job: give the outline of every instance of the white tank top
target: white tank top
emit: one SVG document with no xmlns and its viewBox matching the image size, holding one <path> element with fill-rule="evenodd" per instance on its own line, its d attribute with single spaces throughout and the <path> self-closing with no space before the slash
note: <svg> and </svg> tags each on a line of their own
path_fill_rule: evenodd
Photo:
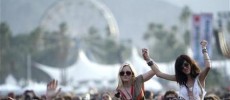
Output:
<svg viewBox="0 0 230 100">
<path fill-rule="evenodd" d="M 199 100 L 203 100 L 206 93 L 205 89 L 201 86 L 201 85 L 200 83 L 200 87 L 198 82 L 199 80 L 198 75 L 195 80 L 194 85 L 192 89 L 193 89 L 193 95 L 195 100 Z M 185 99 L 185 100 L 189 100 L 188 91 L 186 87 L 187 86 L 181 85 L 179 91 L 179 96 Z M 202 99 L 201 98 L 202 96 Z"/>
</svg>

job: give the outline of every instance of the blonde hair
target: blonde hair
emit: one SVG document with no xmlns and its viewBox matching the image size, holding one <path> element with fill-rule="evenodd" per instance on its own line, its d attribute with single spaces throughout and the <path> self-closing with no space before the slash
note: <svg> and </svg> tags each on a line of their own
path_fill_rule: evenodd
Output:
<svg viewBox="0 0 230 100">
<path fill-rule="evenodd" d="M 122 86 L 123 88 L 123 83 L 119 74 L 122 70 L 124 67 L 129 67 L 130 68 L 132 73 L 132 77 L 131 81 L 132 83 L 137 75 L 137 72 L 136 71 L 132 65 L 128 63 L 123 63 L 125 64 L 122 64 L 119 70 L 118 75 L 118 80 L 119 78 L 118 83 L 117 89 L 121 88 Z"/>
</svg>

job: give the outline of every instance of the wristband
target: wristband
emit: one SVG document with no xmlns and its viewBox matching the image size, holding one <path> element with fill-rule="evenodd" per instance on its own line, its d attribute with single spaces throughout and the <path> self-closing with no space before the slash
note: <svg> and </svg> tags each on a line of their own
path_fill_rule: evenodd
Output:
<svg viewBox="0 0 230 100">
<path fill-rule="evenodd" d="M 207 49 L 202 49 L 202 53 L 207 53 Z"/>
<path fill-rule="evenodd" d="M 153 65 L 153 61 L 152 60 L 147 62 L 148 66 L 152 66 Z"/>
</svg>

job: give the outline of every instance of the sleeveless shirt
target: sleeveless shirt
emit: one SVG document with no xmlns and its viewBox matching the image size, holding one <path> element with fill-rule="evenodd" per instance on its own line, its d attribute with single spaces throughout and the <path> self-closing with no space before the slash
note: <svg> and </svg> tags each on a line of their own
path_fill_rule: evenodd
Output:
<svg viewBox="0 0 230 100">
<path fill-rule="evenodd" d="M 192 90 L 193 88 L 193 95 L 195 100 L 199 100 L 203 100 L 206 93 L 205 89 L 203 88 L 199 82 L 199 80 L 198 75 L 195 79 L 195 80 Z M 188 91 L 186 86 L 184 85 L 180 85 L 179 94 L 179 96 L 185 99 L 185 100 L 189 100 Z M 201 98 L 202 96 L 202 99 Z"/>
</svg>

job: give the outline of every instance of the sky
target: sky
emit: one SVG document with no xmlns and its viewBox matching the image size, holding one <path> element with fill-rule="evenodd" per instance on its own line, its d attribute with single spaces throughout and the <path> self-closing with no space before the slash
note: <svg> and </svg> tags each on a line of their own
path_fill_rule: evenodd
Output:
<svg viewBox="0 0 230 100">
<path fill-rule="evenodd" d="M 230 0 L 164 0 L 170 3 L 179 7 L 185 7 L 183 6 L 188 5 L 190 9 L 194 12 L 198 13 L 207 12 L 211 12 L 217 14 L 217 12 L 222 11 L 230 11 Z"/>
<path fill-rule="evenodd" d="M 207 12 L 213 13 L 215 20 L 217 17 L 217 12 L 222 11 L 226 11 L 230 12 L 230 0 L 140 0 L 104 0 L 100 0 L 105 2 L 115 16 L 118 22 L 120 33 L 126 38 L 134 38 L 135 42 L 137 37 L 142 37 L 142 33 L 146 32 L 146 25 L 150 22 L 162 23 L 172 25 L 169 23 L 175 24 L 178 18 L 177 16 L 180 14 L 181 9 L 186 5 L 190 8 L 193 13 L 203 13 L 201 12 L 209 13 Z M 24 33 L 28 33 L 36 27 L 40 23 L 41 17 L 47 8 L 55 2 L 55 0 L 39 0 L 35 1 L 27 0 L 0 0 L 0 20 L 8 22 L 12 29 L 14 34 Z M 168 3 L 163 3 L 158 1 L 165 1 Z M 138 34 L 141 36 L 131 35 L 133 34 Z M 154 12 L 158 14 L 150 13 L 148 12 Z M 130 16 L 134 16 L 131 19 Z"/>
</svg>

